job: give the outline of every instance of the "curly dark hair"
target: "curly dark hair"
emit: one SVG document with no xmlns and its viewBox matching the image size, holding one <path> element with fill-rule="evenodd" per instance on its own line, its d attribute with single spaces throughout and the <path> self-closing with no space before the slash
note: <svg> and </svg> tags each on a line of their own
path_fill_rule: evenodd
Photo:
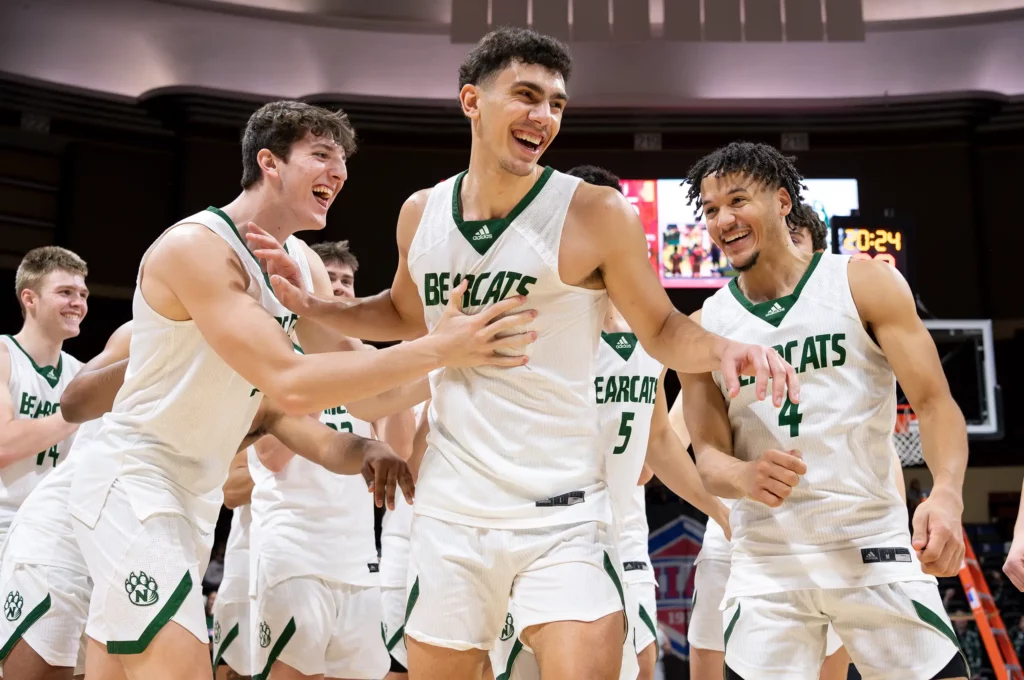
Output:
<svg viewBox="0 0 1024 680">
<path fill-rule="evenodd" d="M 701 187 L 702 180 L 710 175 L 718 176 L 734 173 L 743 174 L 773 189 L 785 188 L 789 194 L 794 206 L 802 203 L 803 177 L 794 165 L 794 158 L 785 156 L 773 147 L 766 144 L 737 141 L 720 148 L 705 156 L 690 168 L 688 175 L 688 204 L 695 204 L 702 214 Z"/>
<path fill-rule="evenodd" d="M 514 62 L 530 65 L 539 65 L 561 75 L 567 83 L 570 79 L 572 68 L 572 60 L 567 46 L 556 39 L 525 28 L 502 27 L 485 35 L 475 47 L 470 51 L 459 68 L 459 89 L 468 84 L 477 85 L 487 80 L 507 67 Z"/>
<path fill-rule="evenodd" d="M 590 165 L 579 165 L 569 170 L 566 174 L 582 179 L 584 182 L 595 185 L 610 187 L 621 193 L 621 181 L 619 177 L 613 173 L 601 167 Z"/>
<path fill-rule="evenodd" d="M 309 132 L 318 137 L 330 138 L 342 148 L 347 159 L 356 152 L 356 134 L 346 114 L 342 110 L 334 111 L 296 101 L 277 101 L 265 105 L 252 114 L 248 121 L 242 137 L 242 150 L 243 172 L 240 184 L 244 190 L 256 184 L 262 176 L 257 156 L 261 149 L 267 148 L 276 156 L 287 162 L 293 144 L 301 139 Z"/>
<path fill-rule="evenodd" d="M 792 229 L 806 228 L 811 236 L 814 251 L 823 250 L 827 247 L 827 227 L 812 207 L 805 203 L 794 205 L 786 220 Z"/>
</svg>

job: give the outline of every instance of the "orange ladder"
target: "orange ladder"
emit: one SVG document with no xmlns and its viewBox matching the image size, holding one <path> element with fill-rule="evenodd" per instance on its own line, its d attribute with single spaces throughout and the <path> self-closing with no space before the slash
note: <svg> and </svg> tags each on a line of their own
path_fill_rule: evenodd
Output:
<svg viewBox="0 0 1024 680">
<path fill-rule="evenodd" d="M 965 556 L 959 575 L 997 680 L 1024 680 L 1024 675 L 999 611 L 995 604 L 967 534 L 964 531 Z"/>
</svg>

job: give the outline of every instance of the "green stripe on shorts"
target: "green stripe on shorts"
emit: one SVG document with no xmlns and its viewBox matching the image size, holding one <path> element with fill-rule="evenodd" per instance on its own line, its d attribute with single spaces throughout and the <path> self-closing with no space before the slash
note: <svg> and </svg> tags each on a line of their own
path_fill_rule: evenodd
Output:
<svg viewBox="0 0 1024 680">
<path fill-rule="evenodd" d="M 108 641 L 106 646 L 109 654 L 125 655 L 138 654 L 144 652 L 157 633 L 171 620 L 187 597 L 191 590 L 193 583 L 190 573 L 187 569 L 184 575 L 166 603 L 159 611 L 137 640 L 121 641 Z"/>
<path fill-rule="evenodd" d="M 657 632 L 656 627 L 651 617 L 642 605 L 639 605 L 639 616 L 648 628 L 656 641 L 657 641 Z"/>
<path fill-rule="evenodd" d="M 915 600 L 911 599 L 911 601 L 917 614 L 922 621 L 932 626 L 939 632 L 952 641 L 956 649 L 961 656 L 968 671 L 968 677 L 971 677 L 970 667 L 966 657 L 955 634 L 942 618 L 923 604 Z"/>
<path fill-rule="evenodd" d="M 292 617 L 286 625 L 280 636 L 272 648 L 269 655 L 267 663 L 264 668 L 262 673 L 252 676 L 252 680 L 268 680 L 272 667 L 275 662 L 296 631 L 296 626 L 294 617 Z"/>
<path fill-rule="evenodd" d="M 34 608 L 30 611 L 22 622 L 17 627 L 0 650 L 0 661 L 5 660 L 17 642 L 21 639 L 25 632 L 45 614 L 51 608 L 51 598 L 49 594 Z"/>
<path fill-rule="evenodd" d="M 215 671 L 225 651 L 238 636 L 239 634 L 239 625 L 237 622 L 227 634 L 221 644 L 213 660 L 212 665 Z"/>
<path fill-rule="evenodd" d="M 737 608 L 724 634 L 724 647 L 727 648 L 728 643 L 733 631 L 735 625 L 740 615 L 741 605 L 737 605 Z"/>
<path fill-rule="evenodd" d="M 505 671 L 496 678 L 496 680 L 510 680 L 514 664 L 517 657 L 523 648 L 523 643 L 517 638 L 510 652 Z"/>
<path fill-rule="evenodd" d="M 419 577 L 417 576 L 412 587 L 410 589 L 407 601 L 407 606 L 405 618 L 405 623 L 407 624 L 412 611 L 418 599 L 420 590 L 419 585 Z"/>
</svg>

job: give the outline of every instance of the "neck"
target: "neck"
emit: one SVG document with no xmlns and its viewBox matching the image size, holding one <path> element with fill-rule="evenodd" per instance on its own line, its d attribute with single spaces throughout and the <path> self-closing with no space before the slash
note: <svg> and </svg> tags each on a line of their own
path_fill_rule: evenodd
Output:
<svg viewBox="0 0 1024 680">
<path fill-rule="evenodd" d="M 626 332 L 632 332 L 625 319 L 613 304 L 609 300 L 602 325 L 602 330 L 607 333 Z"/>
<path fill-rule="evenodd" d="M 487 156 L 475 145 L 471 155 L 468 171 L 462 182 L 460 201 L 463 220 L 469 221 L 495 219 L 507 216 L 538 180 L 544 169 L 538 165 L 527 176 L 517 176 L 504 170 L 497 159 Z"/>
<path fill-rule="evenodd" d="M 792 293 L 806 271 L 812 257 L 805 254 L 790 243 L 777 247 L 773 247 L 771 251 L 762 251 L 758 261 L 753 268 L 740 274 L 738 284 L 747 299 L 754 303 L 776 299 Z"/>
<path fill-rule="evenodd" d="M 257 187 L 243 191 L 237 198 L 221 209 L 231 218 L 243 239 L 248 229 L 248 223 L 252 222 L 271 235 L 281 243 L 294 233 L 294 220 L 290 219 L 285 208 L 277 201 L 270 200 L 260 184 Z"/>
<path fill-rule="evenodd" d="M 56 339 L 48 336 L 39 325 L 27 319 L 26 322 L 19 333 L 13 336 L 21 347 L 31 356 L 38 366 L 56 366 L 62 349 L 63 339 Z"/>
</svg>

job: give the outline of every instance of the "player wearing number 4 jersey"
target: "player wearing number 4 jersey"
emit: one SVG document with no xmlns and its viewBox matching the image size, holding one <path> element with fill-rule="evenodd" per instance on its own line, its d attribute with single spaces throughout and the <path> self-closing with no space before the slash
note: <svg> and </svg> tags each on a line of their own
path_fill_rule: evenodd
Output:
<svg viewBox="0 0 1024 680">
<path fill-rule="evenodd" d="M 962 557 L 961 492 L 967 454 L 965 421 L 949 392 L 933 341 L 917 316 L 912 295 L 897 271 L 888 264 L 820 253 L 808 257 L 791 243 L 785 218 L 800 200 L 801 177 L 790 161 L 769 146 L 736 142 L 705 157 L 690 171 L 691 195 L 702 206 L 711 236 L 741 275 L 706 301 L 698 316 L 704 328 L 733 338 L 772 344 L 790 359 L 801 375 L 801 398 L 772 407 L 755 399 L 749 385 L 731 395 L 720 374 L 681 375 L 685 418 L 708 491 L 738 500 L 732 509 L 732 565 L 722 605 L 727 678 L 817 679 L 825 651 L 825 631 L 830 622 L 865 680 L 961 678 L 969 676 L 932 575 L 955 575 Z M 935 480 L 934 494 L 915 512 L 912 538 L 892 470 L 896 375 L 920 417 L 925 456 Z"/>
<path fill-rule="evenodd" d="M 24 319 L 23 327 L 17 334 L 0 336 L 0 545 L 6 536 L 12 520 L 19 507 L 31 491 L 66 455 L 77 426 L 64 420 L 59 411 L 60 395 L 82 365 L 79 361 L 62 350 L 63 341 L 78 335 L 87 310 L 86 263 L 73 252 L 57 247 L 36 248 L 26 254 L 16 272 L 16 291 Z"/>
</svg>

